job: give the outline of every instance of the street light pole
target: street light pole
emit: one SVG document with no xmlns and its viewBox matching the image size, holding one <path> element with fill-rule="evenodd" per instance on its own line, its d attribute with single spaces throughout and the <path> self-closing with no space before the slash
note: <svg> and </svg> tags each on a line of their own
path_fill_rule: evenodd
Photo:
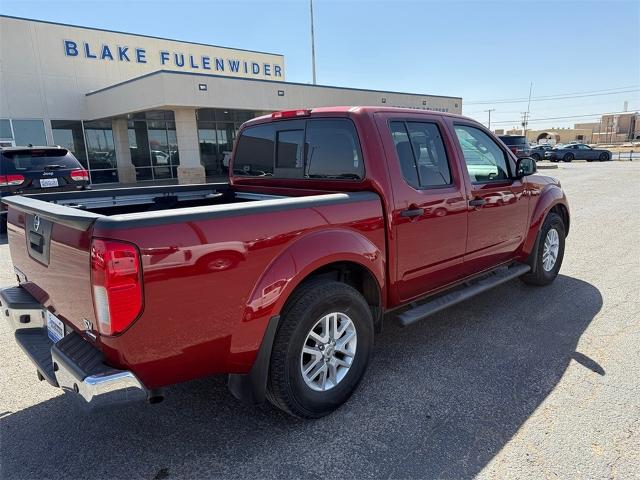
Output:
<svg viewBox="0 0 640 480">
<path fill-rule="evenodd" d="M 314 23 L 313 4 L 313 0 L 310 0 L 310 4 L 311 32 L 311 46 L 312 68 L 312 74 L 313 84 L 316 85 L 316 74 L 315 55 L 315 51 L 314 28 Z"/>
<path fill-rule="evenodd" d="M 494 109 L 487 109 L 489 110 L 485 110 L 485 112 L 488 112 L 488 128 L 490 131 L 491 127 L 491 112 L 496 110 Z"/>
</svg>

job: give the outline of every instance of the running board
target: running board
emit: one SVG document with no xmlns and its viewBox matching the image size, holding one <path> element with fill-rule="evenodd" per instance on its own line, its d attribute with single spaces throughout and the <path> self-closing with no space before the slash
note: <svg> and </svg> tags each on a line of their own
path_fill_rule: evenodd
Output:
<svg viewBox="0 0 640 480">
<path fill-rule="evenodd" d="M 474 296 L 501 284 L 527 273 L 531 268 L 528 264 L 516 263 L 508 267 L 502 267 L 476 281 L 471 282 L 465 287 L 421 304 L 402 313 L 397 316 L 399 323 L 403 326 L 407 326 L 451 306 L 471 298 Z"/>
</svg>

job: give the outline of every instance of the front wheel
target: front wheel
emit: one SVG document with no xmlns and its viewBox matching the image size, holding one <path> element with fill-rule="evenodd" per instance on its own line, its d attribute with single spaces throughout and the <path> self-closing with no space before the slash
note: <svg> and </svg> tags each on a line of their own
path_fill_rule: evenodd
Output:
<svg viewBox="0 0 640 480">
<path fill-rule="evenodd" d="M 532 260 L 532 272 L 526 274 L 521 277 L 521 280 L 528 284 L 541 286 L 550 284 L 557 276 L 563 260 L 565 245 L 565 240 L 566 232 L 564 223 L 561 217 L 555 213 L 549 213 L 546 218 L 541 230 L 536 252 Z"/>
<path fill-rule="evenodd" d="M 608 153 L 606 152 L 602 152 L 599 157 L 599 161 L 608 161 L 610 158 Z"/>
<path fill-rule="evenodd" d="M 273 405 L 296 417 L 317 418 L 327 415 L 344 403 L 355 390 L 365 373 L 373 347 L 373 320 L 370 308 L 360 293 L 350 286 L 336 281 L 321 280 L 308 282 L 295 292 L 285 308 L 274 342 L 270 364 L 267 397 Z"/>
<path fill-rule="evenodd" d="M 565 162 L 572 162 L 574 158 L 574 155 L 570 153 L 564 155 L 563 160 Z"/>
</svg>

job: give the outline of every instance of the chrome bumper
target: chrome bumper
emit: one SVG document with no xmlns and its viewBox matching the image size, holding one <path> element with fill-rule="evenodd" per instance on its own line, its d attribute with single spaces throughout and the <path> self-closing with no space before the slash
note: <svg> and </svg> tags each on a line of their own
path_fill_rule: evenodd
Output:
<svg viewBox="0 0 640 480">
<path fill-rule="evenodd" d="M 1 311 L 14 331 L 17 342 L 36 366 L 39 378 L 48 382 L 81 400 L 84 407 L 91 410 L 105 406 L 147 399 L 150 393 L 135 375 L 129 371 L 114 369 L 102 363 L 102 353 L 90 343 L 75 332 L 69 333 L 55 344 L 48 338 L 45 322 L 45 309 L 25 290 L 19 286 L 0 290 L 0 305 Z"/>
</svg>

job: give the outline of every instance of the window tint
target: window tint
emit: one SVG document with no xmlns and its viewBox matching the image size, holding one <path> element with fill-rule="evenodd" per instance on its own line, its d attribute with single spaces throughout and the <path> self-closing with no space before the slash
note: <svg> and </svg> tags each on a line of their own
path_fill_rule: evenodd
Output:
<svg viewBox="0 0 640 480">
<path fill-rule="evenodd" d="M 303 169 L 304 133 L 304 129 L 298 130 L 285 130 L 277 132 L 277 141 L 276 164 L 277 168 Z"/>
<path fill-rule="evenodd" d="M 443 142 L 437 125 L 433 123 L 417 122 L 391 122 L 391 130 L 404 178 L 411 185 L 417 187 L 430 187 L 447 185 L 451 184 L 451 174 Z"/>
<path fill-rule="evenodd" d="M 455 130 L 462 149 L 466 165 L 472 182 L 477 183 L 481 183 L 489 181 L 501 180 L 509 178 L 506 155 L 493 139 L 480 129 L 474 127 L 463 125 L 456 125 Z"/>
<path fill-rule="evenodd" d="M 57 168 L 72 169 L 82 168 L 75 157 L 64 149 L 60 149 L 52 150 L 44 149 L 42 150 L 22 150 L 6 151 L 2 153 L 1 163 L 1 169 L 4 174 L 12 173 L 38 171 L 42 171 L 48 166 L 53 165 L 60 166 Z"/>
<path fill-rule="evenodd" d="M 274 157 L 274 128 L 273 124 L 266 124 L 247 128 L 243 131 L 239 140 L 233 166 L 233 173 L 237 175 L 258 176 L 273 175 Z"/>
<path fill-rule="evenodd" d="M 307 147 L 307 177 L 312 178 L 330 178 L 361 179 L 364 175 L 364 167 L 355 129 L 351 121 L 344 119 L 320 119 L 316 120 L 308 120 L 307 125 L 306 139 Z"/>
<path fill-rule="evenodd" d="M 277 178 L 319 178 L 342 179 L 361 179 L 364 175 L 364 167 L 355 129 L 351 121 L 344 119 L 319 119 L 305 121 L 277 122 L 245 128 L 239 140 L 233 168 L 235 175 L 258 176 L 271 175 Z"/>
</svg>

